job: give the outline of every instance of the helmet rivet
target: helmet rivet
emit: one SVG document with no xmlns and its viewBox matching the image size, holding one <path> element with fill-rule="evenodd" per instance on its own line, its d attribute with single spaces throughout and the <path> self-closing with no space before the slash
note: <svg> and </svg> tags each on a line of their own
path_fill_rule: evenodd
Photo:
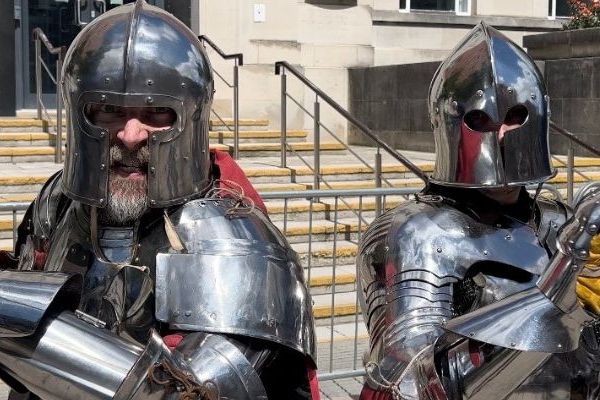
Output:
<svg viewBox="0 0 600 400">
<path fill-rule="evenodd" d="M 107 84 L 111 83 L 110 82 L 110 78 L 109 77 L 105 77 L 104 79 L 104 83 Z"/>
<path fill-rule="evenodd" d="M 154 200 L 150 200 L 150 204 L 153 205 L 157 204 L 156 203 L 156 201 Z"/>
<path fill-rule="evenodd" d="M 435 250 L 439 253 L 443 253 L 441 252 L 443 251 L 441 247 L 439 247 Z"/>
<path fill-rule="evenodd" d="M 186 86 L 185 82 L 182 82 L 181 85 L 182 88 L 186 87 Z"/>
<path fill-rule="evenodd" d="M 152 79 L 148 79 L 147 82 L 146 82 L 148 86 L 152 86 L 154 82 L 153 81 Z"/>
<path fill-rule="evenodd" d="M 155 167 L 150 167 L 150 171 L 152 175 L 153 174 L 155 173 Z"/>
<path fill-rule="evenodd" d="M 79 78 L 77 78 L 76 81 L 77 83 L 81 83 L 81 79 Z"/>
<path fill-rule="evenodd" d="M 157 141 L 157 136 L 155 135 L 152 136 L 152 141 L 155 142 Z"/>
<path fill-rule="evenodd" d="M 484 94 L 483 90 L 477 90 L 476 95 L 478 97 L 483 97 L 483 93 Z"/>
<path fill-rule="evenodd" d="M 105 164 L 100 164 L 100 170 L 105 170 L 106 167 Z"/>
<path fill-rule="evenodd" d="M 102 138 L 106 136 L 106 131 L 101 131 L 99 135 L 101 136 L 99 137 L 103 137 Z"/>
<path fill-rule="evenodd" d="M 511 94 L 513 93 L 513 88 L 511 87 L 508 88 L 508 93 Z"/>
<path fill-rule="evenodd" d="M 532 100 L 535 100 L 537 96 L 536 95 L 535 93 L 532 93 L 530 97 L 531 97 Z"/>
<path fill-rule="evenodd" d="M 483 254 L 487 256 L 488 255 L 488 251 L 486 249 L 485 251 L 484 249 Z"/>
<path fill-rule="evenodd" d="M 99 201 L 100 204 L 104 204 L 105 200 L 104 198 L 101 198 Z"/>
<path fill-rule="evenodd" d="M 100 97 L 100 101 L 102 102 L 106 102 L 107 98 L 106 95 L 102 94 Z"/>
<path fill-rule="evenodd" d="M 436 114 L 439 113 L 439 107 L 436 106 L 435 108 L 435 112 Z"/>
<path fill-rule="evenodd" d="M 452 101 L 452 107 L 456 109 L 457 107 L 458 109 L 458 102 L 456 101 Z"/>
<path fill-rule="evenodd" d="M 153 97 L 149 96 L 147 98 L 146 96 L 145 102 L 148 104 L 153 104 L 154 100 L 153 101 Z"/>
</svg>

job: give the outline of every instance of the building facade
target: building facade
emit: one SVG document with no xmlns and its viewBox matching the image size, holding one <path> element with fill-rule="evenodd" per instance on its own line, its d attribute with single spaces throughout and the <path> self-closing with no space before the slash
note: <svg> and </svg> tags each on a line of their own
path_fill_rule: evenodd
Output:
<svg viewBox="0 0 600 400">
<path fill-rule="evenodd" d="M 356 67 L 392 65 L 442 60 L 467 31 L 482 19 L 501 30 L 519 44 L 524 35 L 558 30 L 569 11 L 566 0 L 226 0 L 149 0 L 155 4 L 175 13 L 197 32 L 208 36 L 226 52 L 244 54 L 244 65 L 240 70 L 240 117 L 269 119 L 274 127 L 278 126 L 280 118 L 280 78 L 274 74 L 274 61 L 285 60 L 296 66 L 312 81 L 343 106 L 347 108 L 349 101 L 348 69 Z M 81 27 L 77 22 L 77 10 L 83 2 L 96 8 L 95 16 L 104 5 L 107 10 L 124 2 L 112 0 L 99 1 L 65 0 L 3 0 L 2 4 L 13 2 L 15 27 L 13 42 L 15 95 L 2 96 L 6 103 L 11 96 L 14 109 L 33 108 L 35 104 L 31 31 L 34 26 L 41 26 L 55 45 L 66 45 Z M 231 115 L 232 89 L 216 77 L 215 111 L 226 117 Z M 310 112 L 315 100 L 314 94 L 294 79 L 289 78 L 287 92 Z M 312 119 L 298 107 L 288 107 L 288 126 L 296 128 L 312 127 Z M 223 60 L 209 49 L 214 69 L 231 85 L 233 79 L 231 61 Z M 346 123 L 325 106 L 321 112 L 325 124 L 336 133 L 346 134 Z M 52 105 L 53 84 L 48 79 L 44 83 L 45 101 Z M 91 19 L 94 9 L 81 9 L 80 14 Z M 10 40 L 1 37 L 0 45 L 8 49 Z M 0 15 L 5 21 L 7 8 L 4 4 Z"/>
</svg>

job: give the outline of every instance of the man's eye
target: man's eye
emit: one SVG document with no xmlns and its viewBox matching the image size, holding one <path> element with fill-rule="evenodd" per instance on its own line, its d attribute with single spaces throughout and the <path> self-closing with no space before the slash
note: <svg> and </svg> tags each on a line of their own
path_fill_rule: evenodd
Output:
<svg viewBox="0 0 600 400">
<path fill-rule="evenodd" d="M 121 107 L 116 106 L 112 105 L 103 105 L 100 107 L 100 111 L 104 113 L 118 113 L 122 112 L 122 111 Z"/>
</svg>

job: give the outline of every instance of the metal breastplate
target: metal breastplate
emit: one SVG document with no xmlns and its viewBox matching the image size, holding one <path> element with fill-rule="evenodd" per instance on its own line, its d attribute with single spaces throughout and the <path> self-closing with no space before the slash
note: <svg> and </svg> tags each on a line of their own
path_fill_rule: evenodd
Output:
<svg viewBox="0 0 600 400">
<path fill-rule="evenodd" d="M 534 286 L 537 279 L 548 264 L 549 256 L 555 249 L 556 232 L 566 219 L 566 210 L 552 202 L 538 202 L 538 219 L 524 223 L 509 217 L 502 217 L 493 225 L 479 221 L 477 217 L 438 200 L 431 203 L 419 202 L 408 203 L 379 217 L 370 227 L 363 239 L 357 261 L 360 274 L 361 303 L 371 337 L 371 351 L 368 363 L 378 367 L 377 373 L 389 380 L 397 379 L 398 364 L 424 346 L 418 340 L 427 340 L 422 333 L 429 332 L 431 342 L 443 332 L 439 328 L 445 321 Z M 572 390 L 586 390 L 571 384 L 573 368 L 569 360 L 573 355 L 552 357 L 511 396 L 511 400 L 547 400 L 570 399 Z"/>
<path fill-rule="evenodd" d="M 508 399 L 513 400 L 558 400 L 571 399 L 572 392 L 586 391 L 583 387 L 572 387 L 573 367 L 569 362 L 570 356 L 557 355 L 552 357 L 536 372 L 521 385 Z M 541 272 L 530 271 L 528 272 L 521 269 L 513 269 L 509 266 L 504 270 L 499 269 L 497 264 L 488 269 L 483 271 L 475 280 L 480 287 L 480 296 L 473 308 L 479 308 L 534 286 Z M 557 229 L 567 216 L 554 213 L 546 209 L 546 214 L 541 217 L 542 224 L 537 225 L 536 230 L 531 230 L 539 240 L 538 245 L 540 250 L 546 251 L 542 243 L 549 247 L 551 251 L 555 250 L 555 243 L 551 241 L 556 238 Z M 485 267 L 486 260 L 482 260 L 480 266 Z M 519 223 L 515 221 L 513 226 L 518 229 Z M 551 243 L 544 243 L 547 239 Z M 525 229 L 531 229 L 528 225 Z"/>
<path fill-rule="evenodd" d="M 45 269 L 49 271 L 61 271 L 81 274 L 84 278 L 84 286 L 79 310 L 104 323 L 106 328 L 139 341 L 145 341 L 149 334 L 150 328 L 158 328 L 153 313 L 154 307 L 153 284 L 155 265 L 155 255 L 159 248 L 168 248 L 168 244 L 161 229 L 142 229 L 105 227 L 98 228 L 97 246 L 92 243 L 89 227 L 89 217 L 81 205 L 74 203 L 67 211 L 54 231 Z"/>
</svg>

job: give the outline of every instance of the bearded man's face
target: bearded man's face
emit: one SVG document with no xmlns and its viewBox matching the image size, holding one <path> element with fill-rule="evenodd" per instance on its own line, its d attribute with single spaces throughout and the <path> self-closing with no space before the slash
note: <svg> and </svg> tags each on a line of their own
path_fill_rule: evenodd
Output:
<svg viewBox="0 0 600 400">
<path fill-rule="evenodd" d="M 151 132 L 168 129 L 175 122 L 176 114 L 172 109 L 159 107 L 125 107 L 108 105 L 90 104 L 86 110 L 86 114 L 92 123 L 108 130 L 110 134 L 110 165 L 108 187 L 108 202 L 106 208 L 101 210 L 99 215 L 102 223 L 112 225 L 131 225 L 143 215 L 148 206 L 148 181 L 147 177 L 149 160 L 148 137 Z"/>
</svg>

